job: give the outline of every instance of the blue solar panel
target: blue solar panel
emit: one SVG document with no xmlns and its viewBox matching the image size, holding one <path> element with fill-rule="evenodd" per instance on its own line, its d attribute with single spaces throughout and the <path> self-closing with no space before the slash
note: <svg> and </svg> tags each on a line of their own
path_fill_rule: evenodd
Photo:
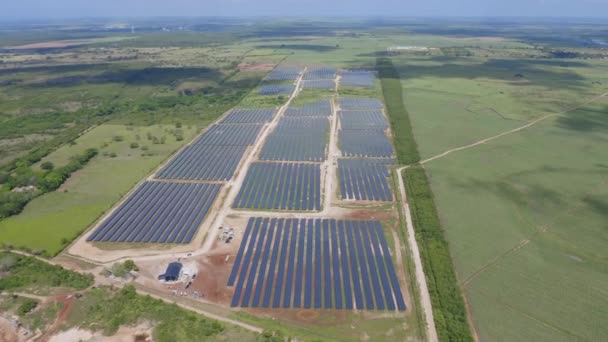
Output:
<svg viewBox="0 0 608 342">
<path fill-rule="evenodd" d="M 276 128 L 266 140 L 260 155 L 260 160 L 299 161 L 321 161 L 325 160 L 326 148 L 326 139 L 329 123 L 326 118 L 318 118 L 314 117 L 300 118 L 286 117 L 280 120 Z"/>
<path fill-rule="evenodd" d="M 254 220 L 253 218 L 250 218 L 247 226 L 236 257 L 227 285 L 228 286 L 233 286 L 239 269 L 244 251 L 248 241 L 249 236 L 251 232 L 251 226 Z"/>
<path fill-rule="evenodd" d="M 304 70 L 300 67 L 278 66 L 270 72 L 266 77 L 266 80 L 274 80 L 278 81 L 283 80 L 294 80 L 298 78 L 300 73 Z"/>
<path fill-rule="evenodd" d="M 218 123 L 223 124 L 235 124 L 258 123 L 265 123 L 271 121 L 277 111 L 274 109 L 264 109 L 260 108 L 254 109 L 248 109 L 234 108 Z"/>
<path fill-rule="evenodd" d="M 220 188 L 221 184 L 205 184 L 171 183 L 147 181 L 140 186 L 108 217 L 101 224 L 86 240 L 89 241 L 176 243 L 189 243 L 206 215 Z"/>
<path fill-rule="evenodd" d="M 343 129 L 383 129 L 388 128 L 388 124 L 383 114 L 382 110 L 361 110 L 357 111 L 339 111 L 340 127 Z"/>
<path fill-rule="evenodd" d="M 382 129 L 368 129 L 366 130 L 340 130 L 339 135 L 339 139 L 340 149 L 344 156 L 371 157 L 375 157 L 390 158 L 394 153 L 393 145 L 391 145 Z"/>
<path fill-rule="evenodd" d="M 385 158 L 369 158 L 365 159 L 338 159 L 338 171 L 340 182 L 341 195 L 342 199 L 347 200 L 384 201 L 392 201 L 393 198 L 388 180 L 390 175 L 387 165 L 394 163 L 393 159 Z"/>
<path fill-rule="evenodd" d="M 304 75 L 304 79 L 307 80 L 333 79 L 335 78 L 337 73 L 337 69 L 333 67 L 308 67 Z"/>
<path fill-rule="evenodd" d="M 368 71 L 364 70 L 344 70 L 340 72 L 340 86 L 359 87 L 364 87 L 371 88 L 375 87 L 375 83 L 376 77 L 373 72 Z"/>
<path fill-rule="evenodd" d="M 287 95 L 291 94 L 295 90 L 295 86 L 293 85 L 275 84 L 266 84 L 268 85 L 264 85 L 260 86 L 260 88 L 258 92 L 259 95 Z"/>
<path fill-rule="evenodd" d="M 262 127 L 260 124 L 234 124 L 230 125 L 213 125 L 209 127 L 203 135 L 193 143 L 197 145 L 217 145 L 240 146 L 244 146 L 253 145 Z"/>
<path fill-rule="evenodd" d="M 332 115 L 332 110 L 331 101 L 328 99 L 325 99 L 314 102 L 307 103 L 300 106 L 289 106 L 283 115 L 288 116 L 322 116 L 326 117 Z"/>
<path fill-rule="evenodd" d="M 274 209 L 285 210 L 320 210 L 320 170 L 320 164 L 279 163 L 252 163 L 248 171 L 243 184 L 233 204 L 234 208 Z M 313 196 L 317 201 L 311 207 L 305 199 Z M 314 176 L 307 178 L 303 177 L 307 172 Z"/>
<path fill-rule="evenodd" d="M 334 90 L 336 86 L 336 83 L 332 80 L 308 80 L 302 82 L 302 88 L 305 89 L 321 89 Z"/>
<path fill-rule="evenodd" d="M 396 309 L 405 310 L 405 306 L 397 278 L 379 221 L 346 221 L 330 219 L 279 219 L 257 218 L 249 221 L 247 229 L 253 228 L 249 242 L 243 241 L 246 245 L 241 264 L 237 265 L 236 260 L 231 274 L 238 274 L 237 285 L 231 302 L 235 305 L 258 307 L 263 293 L 262 306 L 266 307 L 270 306 L 271 291 L 274 291 L 272 306 L 290 308 L 318 308 L 353 309 L 353 301 L 358 309 L 375 310 Z M 260 231 L 256 241 L 257 225 Z"/>
<path fill-rule="evenodd" d="M 378 110 L 383 109 L 384 105 L 378 99 L 374 98 L 339 98 L 338 102 L 341 110 Z"/>
<path fill-rule="evenodd" d="M 161 179 L 186 180 L 198 180 L 225 181 L 231 179 L 248 146 L 231 146 L 197 145 L 188 145 L 173 159 L 169 162 L 157 173 L 156 178 Z"/>
</svg>

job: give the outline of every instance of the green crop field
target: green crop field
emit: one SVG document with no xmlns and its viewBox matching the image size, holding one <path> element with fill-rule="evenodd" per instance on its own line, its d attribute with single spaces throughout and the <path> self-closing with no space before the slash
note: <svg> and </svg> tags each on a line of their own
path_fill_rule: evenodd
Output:
<svg viewBox="0 0 608 342">
<path fill-rule="evenodd" d="M 602 61 L 508 59 L 411 57 L 401 56 L 393 58 L 400 72 L 404 89 L 404 102 L 410 115 L 415 137 L 423 160 L 455 148 L 514 129 L 543 116 L 581 106 L 577 109 L 551 117 L 528 128 L 469 149 L 458 151 L 425 164 L 459 279 L 472 313 L 477 335 L 482 340 L 599 340 L 608 333 L 603 322 L 608 319 L 608 296 L 603 289 L 608 282 L 606 268 L 608 233 L 606 229 L 608 167 L 604 161 L 608 160 L 608 98 L 598 98 L 590 105 L 585 102 L 607 92 L 608 62 Z"/>
</svg>

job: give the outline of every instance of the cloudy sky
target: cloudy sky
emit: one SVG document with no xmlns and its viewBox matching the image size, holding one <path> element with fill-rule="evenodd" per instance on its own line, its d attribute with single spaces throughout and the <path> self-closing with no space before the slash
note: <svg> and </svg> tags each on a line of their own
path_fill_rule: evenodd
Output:
<svg viewBox="0 0 608 342">
<path fill-rule="evenodd" d="M 396 16 L 405 17 L 428 16 L 481 16 L 588 17 L 608 17 L 608 0 L 2 0 L 0 18 L 13 20 L 37 18 L 127 17 L 168 16 Z"/>
</svg>

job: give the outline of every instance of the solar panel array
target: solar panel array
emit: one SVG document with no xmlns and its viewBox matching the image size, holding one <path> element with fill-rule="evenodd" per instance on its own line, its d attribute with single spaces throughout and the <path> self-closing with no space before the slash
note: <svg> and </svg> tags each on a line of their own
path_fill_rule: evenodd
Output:
<svg viewBox="0 0 608 342">
<path fill-rule="evenodd" d="M 320 164 L 280 163 L 257 162 L 251 164 L 244 181 L 233 205 L 234 208 L 270 209 L 291 210 L 321 210 L 320 175 Z"/>
<path fill-rule="evenodd" d="M 155 178 L 162 179 L 195 180 L 228 181 L 234 174 L 239 163 L 248 146 L 230 146 L 200 145 L 194 144 L 186 147 L 157 174 Z"/>
<path fill-rule="evenodd" d="M 339 104 L 341 110 L 380 110 L 384 107 L 382 103 L 378 99 L 372 98 L 339 98 Z"/>
<path fill-rule="evenodd" d="M 290 94 L 294 91 L 295 87 L 294 85 L 276 84 L 267 84 L 261 86 L 258 92 L 258 94 L 263 95 L 269 95 Z"/>
<path fill-rule="evenodd" d="M 332 79 L 336 78 L 337 69 L 333 67 L 308 67 L 304 75 L 304 80 L 315 80 Z"/>
<path fill-rule="evenodd" d="M 298 107 L 292 106 L 288 107 L 284 114 L 286 116 L 324 116 L 326 117 L 332 115 L 332 109 L 331 104 L 329 99 L 325 99 L 314 102 L 308 103 Z"/>
<path fill-rule="evenodd" d="M 388 158 L 392 156 L 394 152 L 393 148 L 382 129 L 368 129 L 364 130 L 341 130 L 339 136 L 340 149 L 344 156 L 369 157 L 383 157 Z"/>
<path fill-rule="evenodd" d="M 390 174 L 387 164 L 395 163 L 392 159 L 338 159 L 338 167 L 340 182 L 340 186 L 342 199 L 349 200 L 384 201 L 392 201 L 393 197 L 391 191 L 388 181 Z"/>
<path fill-rule="evenodd" d="M 214 125 L 208 128 L 204 134 L 194 142 L 194 144 L 201 145 L 215 145 L 238 146 L 242 146 L 253 145 L 263 125 L 255 124 L 233 124 L 231 125 Z"/>
<path fill-rule="evenodd" d="M 329 219 L 286 219 L 250 218 L 227 283 L 235 288 L 230 306 L 251 307 L 351 309 L 382 310 L 407 310 L 380 221 L 349 221 Z"/>
<path fill-rule="evenodd" d="M 88 237 L 87 241 L 136 242 L 159 243 L 189 243 L 203 220 L 216 197 L 221 185 L 217 184 L 175 183 L 168 182 L 146 181 L 139 187 Z"/>
<path fill-rule="evenodd" d="M 284 117 L 279 122 L 276 129 L 267 138 L 258 159 L 265 160 L 296 161 L 321 161 L 325 160 L 326 142 L 326 137 L 329 124 L 327 118 L 317 117 Z"/>
<path fill-rule="evenodd" d="M 233 109 L 218 123 L 223 124 L 248 123 L 265 123 L 271 121 L 276 111 L 275 109 Z"/>
<path fill-rule="evenodd" d="M 372 72 L 365 70 L 344 70 L 339 74 L 341 74 L 340 85 L 354 87 L 364 87 L 371 88 L 375 87 L 375 83 L 376 77 Z"/>
<path fill-rule="evenodd" d="M 387 128 L 388 124 L 383 114 L 382 110 L 364 110 L 362 111 L 340 111 L 339 115 L 341 128 L 344 129 L 357 129 L 380 128 Z"/>
<path fill-rule="evenodd" d="M 302 88 L 305 89 L 323 89 L 334 90 L 336 85 L 334 80 L 308 80 L 302 82 Z"/>
<path fill-rule="evenodd" d="M 274 80 L 278 81 L 285 80 L 296 80 L 303 69 L 299 67 L 279 66 L 274 69 L 266 76 L 266 80 Z"/>
</svg>

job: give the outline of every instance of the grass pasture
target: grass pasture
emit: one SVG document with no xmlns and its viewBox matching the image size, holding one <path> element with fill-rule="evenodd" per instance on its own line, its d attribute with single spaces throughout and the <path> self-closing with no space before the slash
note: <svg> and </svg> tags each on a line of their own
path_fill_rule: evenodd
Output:
<svg viewBox="0 0 608 342">
<path fill-rule="evenodd" d="M 605 229 L 607 218 L 608 170 L 605 162 L 608 158 L 608 98 L 601 98 L 585 106 L 586 101 L 607 92 L 605 77 L 608 63 L 598 61 L 504 60 L 500 62 L 475 58 L 451 60 L 395 57 L 401 75 L 406 103 L 422 159 L 505 132 L 548 114 L 562 112 L 577 106 L 582 107 L 546 119 L 531 127 L 472 148 L 453 153 L 425 164 L 443 228 L 448 241 L 460 284 L 464 290 L 478 337 L 482 340 L 539 340 L 543 341 L 600 340 L 608 334 L 604 323 L 608 318 L 608 296 L 603 289 L 608 282 L 606 245 L 608 233 Z M 512 78 L 518 71 L 524 75 L 525 80 Z"/>
<path fill-rule="evenodd" d="M 66 145 L 57 150 L 44 159 L 60 165 L 76 153 L 90 147 L 99 148 L 99 155 L 92 160 L 82 169 L 71 176 L 63 186 L 56 191 L 42 195 L 29 203 L 21 214 L 0 221 L 0 243 L 12 244 L 17 247 L 26 247 L 32 250 L 44 250 L 50 255 L 54 255 L 60 251 L 124 195 L 138 182 L 184 143 L 190 140 L 197 132 L 194 127 L 182 127 L 184 140 L 179 141 L 167 131 L 176 130 L 174 125 L 159 125 L 144 127 L 105 124 L 95 128 L 76 140 L 76 145 Z M 165 144 L 155 144 L 147 139 L 147 133 L 159 138 L 165 136 Z M 139 148 L 131 148 L 132 141 L 139 144 Z M 114 141 L 116 136 L 122 137 L 121 141 Z"/>
</svg>

